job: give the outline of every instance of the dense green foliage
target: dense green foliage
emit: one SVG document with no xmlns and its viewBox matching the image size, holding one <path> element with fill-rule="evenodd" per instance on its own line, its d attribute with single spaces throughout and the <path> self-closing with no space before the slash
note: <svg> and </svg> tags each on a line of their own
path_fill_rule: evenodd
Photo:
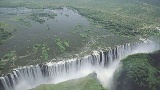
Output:
<svg viewBox="0 0 160 90">
<path fill-rule="evenodd" d="M 42 59 L 43 57 L 46 61 L 48 58 L 48 52 L 46 52 L 50 49 L 48 47 L 47 49 L 47 44 L 43 44 L 42 47 Z"/>
<path fill-rule="evenodd" d="M 7 39 L 12 36 L 11 32 L 5 30 L 5 29 L 8 25 L 2 22 L 0 22 L 0 44 Z"/>
<path fill-rule="evenodd" d="M 40 48 L 41 44 L 35 44 L 33 47 L 33 52 L 36 53 L 38 52 L 36 51 Z"/>
<path fill-rule="evenodd" d="M 17 58 L 16 52 L 14 51 L 12 51 L 6 54 L 1 58 L 0 59 L 0 73 L 1 75 L 1 71 L 5 68 L 3 67 L 7 64 L 10 65 L 11 68 L 13 66 L 15 61 Z"/>
<path fill-rule="evenodd" d="M 64 40 L 64 42 L 59 38 L 58 37 L 55 41 L 57 46 L 58 46 L 61 52 L 64 52 L 66 49 L 67 48 L 71 47 L 69 45 L 69 41 L 68 40 Z"/>
<path fill-rule="evenodd" d="M 40 57 L 43 59 L 47 60 L 48 58 L 48 50 L 50 50 L 47 45 L 48 44 L 35 44 L 33 47 L 33 51 L 35 55 L 39 49 L 41 49 L 41 53 L 42 52 Z"/>
<path fill-rule="evenodd" d="M 30 90 L 104 90 L 102 86 L 100 85 L 96 79 L 90 76 L 87 76 L 87 77 L 76 79 L 71 80 L 56 84 L 53 84 L 41 85 L 33 89 Z"/>
<path fill-rule="evenodd" d="M 160 51 L 155 52 L 157 53 L 143 54 L 138 54 L 129 56 L 121 61 L 121 63 L 122 65 L 120 70 L 118 72 L 118 69 L 114 77 L 115 78 L 114 80 L 115 90 L 159 90 L 160 86 L 160 57 Z"/>
<path fill-rule="evenodd" d="M 65 51 L 65 48 L 62 44 L 64 43 L 60 41 L 62 40 L 59 38 L 55 40 L 56 44 L 59 48 L 61 51 L 61 52 Z"/>
</svg>

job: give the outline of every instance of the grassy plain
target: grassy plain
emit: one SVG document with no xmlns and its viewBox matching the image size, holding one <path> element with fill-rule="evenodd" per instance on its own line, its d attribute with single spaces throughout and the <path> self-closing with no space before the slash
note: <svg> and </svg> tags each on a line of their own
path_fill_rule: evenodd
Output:
<svg viewBox="0 0 160 90">
<path fill-rule="evenodd" d="M 158 27 L 160 22 L 160 7 L 156 4 L 159 3 L 160 3 L 160 2 L 156 0 L 152 0 L 152 2 L 148 0 L 149 1 L 143 0 L 109 0 L 13 0 L 5 0 L 0 2 L 0 6 L 3 7 L 18 7 L 37 8 L 51 8 L 70 7 L 75 9 L 79 11 L 80 14 L 97 22 L 103 25 L 104 27 L 113 32 L 122 35 L 127 35 L 131 36 L 142 35 L 153 35 L 157 34 L 156 26 L 157 27 Z"/>
</svg>

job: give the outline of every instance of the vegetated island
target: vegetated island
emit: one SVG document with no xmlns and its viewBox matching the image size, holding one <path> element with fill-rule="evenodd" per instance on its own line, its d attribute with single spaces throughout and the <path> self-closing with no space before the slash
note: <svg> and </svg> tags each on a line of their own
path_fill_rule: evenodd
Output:
<svg viewBox="0 0 160 90">
<path fill-rule="evenodd" d="M 4 28 L 8 26 L 4 23 L 0 22 L 0 44 L 1 44 L 6 40 L 12 36 L 11 32 L 8 31 Z"/>
</svg>

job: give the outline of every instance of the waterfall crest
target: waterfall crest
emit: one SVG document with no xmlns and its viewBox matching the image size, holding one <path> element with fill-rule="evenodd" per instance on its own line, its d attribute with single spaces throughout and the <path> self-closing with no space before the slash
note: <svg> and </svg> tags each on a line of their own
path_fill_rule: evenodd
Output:
<svg viewBox="0 0 160 90">
<path fill-rule="evenodd" d="M 119 61 L 129 55 L 137 53 L 146 53 L 151 52 L 155 50 L 159 49 L 159 44 L 157 44 L 153 42 L 138 42 L 136 43 L 130 44 L 130 43 L 123 45 L 116 46 L 115 48 L 111 48 L 107 50 L 103 51 L 95 51 L 90 55 L 80 58 L 76 58 L 68 60 L 57 62 L 51 62 L 43 64 L 33 65 L 23 67 L 15 69 L 10 73 L 3 77 L 0 77 L 0 90 L 27 90 L 37 86 L 41 84 L 57 83 L 71 79 L 87 76 L 89 74 L 93 72 L 95 72 L 97 73 L 97 77 L 101 83 L 104 87 L 109 84 L 110 81 L 109 80 L 111 77 L 116 68 L 117 68 Z"/>
</svg>

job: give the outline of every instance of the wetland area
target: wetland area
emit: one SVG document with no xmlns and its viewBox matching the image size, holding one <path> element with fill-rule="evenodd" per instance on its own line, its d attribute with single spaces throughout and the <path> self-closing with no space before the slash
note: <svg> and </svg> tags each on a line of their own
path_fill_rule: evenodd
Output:
<svg viewBox="0 0 160 90">
<path fill-rule="evenodd" d="M 160 0 L 82 0 L 1 0 L 0 3 L 0 90 L 74 90 L 135 90 L 159 90 L 160 86 L 160 64 L 159 60 L 160 52 Z"/>
<path fill-rule="evenodd" d="M 12 32 L 12 36 L 0 46 L 1 51 L 0 52 L 1 57 L 6 57 L 5 54 L 7 53 L 9 58 L 14 59 L 9 61 L 9 66 L 13 67 L 29 65 L 33 65 L 34 64 L 47 62 L 53 60 L 57 60 L 57 59 L 61 60 L 60 57 L 63 58 L 67 58 L 65 59 L 76 57 L 80 52 L 82 56 L 87 54 L 94 50 L 102 49 L 106 49 L 106 47 L 109 47 L 118 45 L 131 42 L 133 38 L 127 38 L 123 36 L 117 35 L 115 35 L 108 31 L 99 24 L 93 23 L 91 20 L 87 19 L 79 14 L 76 10 L 72 10 L 64 7 L 59 9 L 29 9 L 21 7 L 17 8 L 0 8 L 1 14 L 1 23 L 3 23 L 3 21 L 7 22 L 6 28 L 8 28 L 11 30 L 8 32 Z M 14 51 L 14 55 L 9 56 L 11 55 Z M 5 66 L 8 68 L 8 65 Z"/>
</svg>

